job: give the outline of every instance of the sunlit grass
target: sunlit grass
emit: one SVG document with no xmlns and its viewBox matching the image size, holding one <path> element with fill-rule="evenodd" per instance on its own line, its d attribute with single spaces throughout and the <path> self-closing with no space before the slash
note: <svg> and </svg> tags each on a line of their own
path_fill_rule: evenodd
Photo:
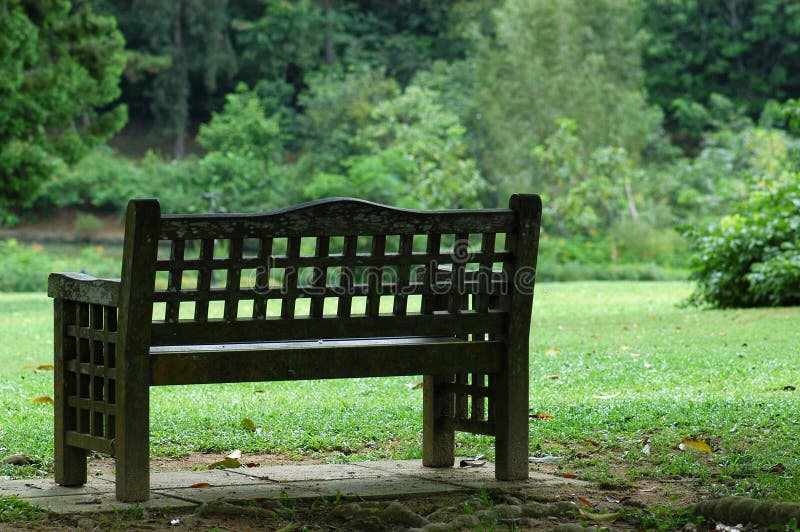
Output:
<svg viewBox="0 0 800 532">
<path fill-rule="evenodd" d="M 800 308 L 710 311 L 678 307 L 692 288 L 686 283 L 544 283 L 537 286 L 531 340 L 531 412 L 552 414 L 552 419 L 531 420 L 531 454 L 558 454 L 567 457 L 560 465 L 562 472 L 575 471 L 584 479 L 633 482 L 643 477 L 678 476 L 701 479 L 720 492 L 786 499 L 800 499 L 800 403 L 798 359 L 800 348 Z M 421 389 L 406 387 L 418 378 L 398 378 L 161 387 L 152 389 L 151 444 L 153 455 L 178 455 L 196 451 L 270 452 L 321 457 L 334 461 L 421 456 Z M 35 366 L 52 362 L 52 305 L 43 294 L 0 294 L 0 453 L 26 452 L 39 462 L 21 469 L 4 466 L 0 474 L 29 475 L 50 469 L 52 458 L 52 407 L 31 402 L 38 395 L 52 395 L 52 372 L 35 372 Z M 492 453 L 492 438 L 458 435 L 459 454 Z M 706 440 L 714 450 L 710 455 L 677 449 L 684 436 Z M 241 428 L 242 418 L 251 418 L 260 430 L 254 433 Z M 650 440 L 650 454 L 642 453 L 644 437 Z"/>
</svg>

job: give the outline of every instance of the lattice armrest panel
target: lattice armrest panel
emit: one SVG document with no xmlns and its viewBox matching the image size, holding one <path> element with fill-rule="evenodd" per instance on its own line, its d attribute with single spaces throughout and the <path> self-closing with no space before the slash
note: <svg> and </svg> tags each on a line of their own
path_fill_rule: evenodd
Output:
<svg viewBox="0 0 800 532">
<path fill-rule="evenodd" d="M 118 315 L 116 307 L 65 300 L 61 300 L 63 323 L 61 327 L 60 347 L 57 352 L 56 370 L 62 373 L 57 379 L 56 403 L 63 413 L 68 445 L 113 454 L 113 441 L 115 437 L 116 364 L 117 324 Z M 60 382 L 61 390 L 57 389 Z"/>
</svg>

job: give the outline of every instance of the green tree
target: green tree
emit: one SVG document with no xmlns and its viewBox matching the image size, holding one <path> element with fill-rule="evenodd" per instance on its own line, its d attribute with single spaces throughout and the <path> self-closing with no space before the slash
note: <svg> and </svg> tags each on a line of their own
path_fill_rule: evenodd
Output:
<svg viewBox="0 0 800 532">
<path fill-rule="evenodd" d="M 0 213 L 14 207 L 27 206 L 33 200 L 41 182 L 47 179 L 60 162 L 75 163 L 90 147 L 103 143 L 122 127 L 126 120 L 126 107 L 112 104 L 119 94 L 118 84 L 124 64 L 123 39 L 112 18 L 95 15 L 88 3 L 80 2 L 74 6 L 67 0 L 28 1 L 24 0 L 3 0 L 0 4 L 0 191 Z"/>
<path fill-rule="evenodd" d="M 228 95 L 222 112 L 213 114 L 211 121 L 200 128 L 198 140 L 208 153 L 199 161 L 196 185 L 206 192 L 206 197 L 214 200 L 214 206 L 219 210 L 263 210 L 279 206 L 282 190 L 280 176 L 282 159 L 282 143 L 279 116 L 266 116 L 264 102 L 243 84 L 237 87 L 236 92 Z"/>
<path fill-rule="evenodd" d="M 558 119 L 569 118 L 577 124 L 576 134 L 589 154 L 598 147 L 615 146 L 625 149 L 631 159 L 637 160 L 660 121 L 660 114 L 647 104 L 639 55 L 646 36 L 640 26 L 641 5 L 636 1 L 601 0 L 589 2 L 574 0 L 510 0 L 494 12 L 495 26 L 493 35 L 480 35 L 476 38 L 477 56 L 476 78 L 479 82 L 473 112 L 480 117 L 481 134 L 485 139 L 481 163 L 492 181 L 507 192 L 529 189 L 533 183 L 531 149 L 553 133 Z"/>
<path fill-rule="evenodd" d="M 751 118 L 756 118 L 769 99 L 782 100 L 800 94 L 800 5 L 793 0 L 729 0 L 724 2 L 700 0 L 651 0 L 644 2 L 643 25 L 652 37 L 644 48 L 643 61 L 646 73 L 646 83 L 651 99 L 668 112 L 670 129 L 677 141 L 690 148 L 697 147 L 701 134 L 696 119 L 708 105 L 713 94 L 724 95 L 738 106 L 743 106 Z"/>
<path fill-rule="evenodd" d="M 465 132 L 456 115 L 446 110 L 438 103 L 440 96 L 435 91 L 411 85 L 401 94 L 378 104 L 371 113 L 368 122 L 355 135 L 354 146 L 358 153 L 344 163 L 348 173 L 340 175 L 325 173 L 316 175 L 306 190 L 307 196 L 316 197 L 330 195 L 357 195 L 378 201 L 414 208 L 454 208 L 479 206 L 487 184 L 480 174 L 476 162 L 468 156 L 463 139 Z"/>
<path fill-rule="evenodd" d="M 193 114 L 192 106 L 199 106 L 205 114 L 211 110 L 201 107 L 218 92 L 220 81 L 231 80 L 237 69 L 236 58 L 231 42 L 228 0 L 177 0 L 166 2 L 159 0 L 104 0 L 101 4 L 105 10 L 117 18 L 128 41 L 129 61 L 126 72 L 133 90 L 143 96 L 148 103 L 159 130 L 173 139 L 172 156 L 177 159 L 184 157 L 190 118 Z"/>
<path fill-rule="evenodd" d="M 618 255 L 615 230 L 622 219 L 627 218 L 638 221 L 643 199 L 649 191 L 645 175 L 631 160 L 624 148 L 616 147 L 597 147 L 589 153 L 578 135 L 578 125 L 572 120 L 558 120 L 558 129 L 532 151 L 535 162 L 532 172 L 542 183 L 536 188 L 543 192 L 549 231 L 555 234 L 589 236 L 601 232 L 610 235 L 610 260 L 615 261 Z"/>
</svg>

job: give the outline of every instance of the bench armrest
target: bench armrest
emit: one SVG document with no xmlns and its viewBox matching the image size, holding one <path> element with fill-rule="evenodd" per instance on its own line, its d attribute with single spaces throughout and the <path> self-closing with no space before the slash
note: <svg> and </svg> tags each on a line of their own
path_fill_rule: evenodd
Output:
<svg viewBox="0 0 800 532">
<path fill-rule="evenodd" d="M 50 273 L 48 280 L 48 296 L 54 298 L 115 307 L 118 306 L 120 279 L 100 279 L 87 274 L 71 272 Z"/>
</svg>

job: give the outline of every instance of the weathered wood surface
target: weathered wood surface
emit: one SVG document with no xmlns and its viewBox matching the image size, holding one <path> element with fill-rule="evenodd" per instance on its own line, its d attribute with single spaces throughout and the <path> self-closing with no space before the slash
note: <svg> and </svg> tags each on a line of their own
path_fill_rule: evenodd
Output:
<svg viewBox="0 0 800 532">
<path fill-rule="evenodd" d="M 61 273 L 51 273 L 48 278 L 48 296 L 52 298 L 111 306 L 118 306 L 120 279 L 99 279 L 92 276 L 80 273 L 63 272 Z"/>
<path fill-rule="evenodd" d="M 331 198 L 260 214 L 194 215 L 167 215 L 162 218 L 160 231 L 162 239 L 255 238 L 282 236 L 288 237 L 315 236 L 338 236 L 398 234 L 417 234 L 479 232 L 505 232 L 514 229 L 515 219 L 513 211 L 506 209 L 416 211 L 389 207 L 366 201 L 347 198 Z"/>
<path fill-rule="evenodd" d="M 151 324 L 160 214 L 159 203 L 154 200 L 134 200 L 129 203 L 126 216 L 126 238 L 124 248 L 119 304 L 120 308 L 117 351 L 116 403 L 117 407 L 115 448 L 116 468 L 116 498 L 121 501 L 141 501 L 149 499 L 149 397 Z"/>
<path fill-rule="evenodd" d="M 520 194 L 511 196 L 509 205 L 518 215 L 519 225 L 516 231 L 509 234 L 506 243 L 507 249 L 513 252 L 516 258 L 515 263 L 506 263 L 504 270 L 507 278 L 514 280 L 514 289 L 508 303 L 510 320 L 506 337 L 507 349 L 504 366 L 498 374 L 496 386 L 497 391 L 496 404 L 497 415 L 496 452 L 496 474 L 498 479 L 505 480 L 524 479 L 528 477 L 528 463 L 529 437 L 528 432 L 530 327 L 539 235 L 542 208 L 540 196 Z"/>
<path fill-rule="evenodd" d="M 81 274 L 51 274 L 48 292 L 56 301 L 56 480 L 67 485 L 86 482 L 86 449 L 115 453 L 117 460 L 117 499 L 136 502 L 148 498 L 149 385 L 409 375 L 424 374 L 423 465 L 439 467 L 454 464 L 454 430 L 497 436 L 497 476 L 501 479 L 527 478 L 528 434 L 528 343 L 541 207 L 538 195 L 514 195 L 507 209 L 414 212 L 346 198 L 323 200 L 268 213 L 212 215 L 161 215 L 156 200 L 134 200 L 129 204 L 121 281 L 97 279 Z M 98 391 L 76 392 L 76 383 L 99 383 Z M 213 302 L 223 302 L 222 314 L 209 315 Z M 159 256 L 158 246 L 169 244 L 169 257 Z M 305 269 L 316 273 L 309 281 L 298 274 Z M 391 310 L 380 306 L 383 297 L 391 298 Z M 161 315 L 151 319 L 155 303 L 161 305 Z M 505 236 L 504 249 L 497 249 L 498 235 Z M 332 316 L 325 299 L 336 299 Z M 307 238 L 315 239 L 312 253 L 308 253 Z M 240 302 L 253 310 L 241 316 Z M 190 304 L 191 315 L 184 315 L 182 304 Z M 307 306 L 297 306 L 304 297 L 311 301 Z M 422 252 L 417 237 L 427 239 Z"/>
<path fill-rule="evenodd" d="M 384 341 L 297 342 L 272 345 L 264 344 L 241 344 L 237 346 L 207 346 L 201 350 L 195 348 L 170 351 L 152 351 L 150 384 L 159 385 L 264 381 L 396 376 L 451 372 L 465 368 L 483 372 L 497 372 L 504 349 L 502 342 L 477 342 L 473 345 L 451 339 L 412 342 L 393 339 Z"/>
</svg>

